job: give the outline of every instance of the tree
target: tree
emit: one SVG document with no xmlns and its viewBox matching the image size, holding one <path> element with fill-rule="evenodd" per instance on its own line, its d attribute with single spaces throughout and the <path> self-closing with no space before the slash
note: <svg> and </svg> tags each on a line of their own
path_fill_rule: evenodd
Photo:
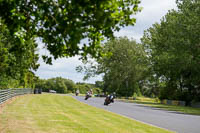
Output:
<svg viewBox="0 0 200 133">
<path fill-rule="evenodd" d="M 35 53 L 37 45 L 34 40 L 33 41 L 31 37 L 22 43 L 18 38 L 14 38 L 14 37 L 10 35 L 8 28 L 0 18 L 0 74 L 0 88 L 16 87 L 21 86 L 25 87 L 28 86 L 32 86 L 34 82 L 28 82 L 35 78 L 35 75 L 31 72 L 36 70 L 39 66 L 39 64 L 37 64 L 38 58 L 39 60 L 38 54 Z"/>
<path fill-rule="evenodd" d="M 58 92 L 59 93 L 68 93 L 75 92 L 76 86 L 74 82 L 72 80 L 63 78 L 61 77 L 57 77 L 55 78 L 51 78 L 46 80 L 44 79 L 39 79 L 36 81 L 36 85 L 35 87 L 39 89 L 41 89 L 45 92 L 49 92 L 49 90 L 54 90 Z"/>
<path fill-rule="evenodd" d="M 46 82 L 48 82 L 44 79 L 40 79 L 38 78 L 35 82 L 35 88 L 42 89 L 42 91 L 47 92 L 49 92 L 49 88 L 46 86 Z"/>
<path fill-rule="evenodd" d="M 110 93 L 115 91 L 117 94 L 125 96 L 132 96 L 134 92 L 139 94 L 139 82 L 145 78 L 145 74 L 148 70 L 146 66 L 147 64 L 146 55 L 142 45 L 141 45 L 137 43 L 133 40 L 129 40 L 129 39 L 125 37 L 123 38 L 117 38 L 113 40 L 107 42 L 104 46 L 104 52 L 108 54 L 107 55 L 97 60 L 98 65 L 94 66 L 92 63 L 90 67 L 86 69 L 86 77 L 90 77 L 94 74 L 99 74 L 103 73 L 104 88 L 104 92 L 110 92 Z M 82 71 L 81 67 L 77 68 L 80 72 Z"/>
<path fill-rule="evenodd" d="M 44 1 L 30 0 L 4 0 L 0 2 L 0 10 L 1 8 L 0 16 L 5 22 L 9 29 L 12 35 L 16 36 L 22 40 L 22 41 L 30 38 L 31 37 L 37 37 L 41 38 L 46 47 L 54 57 L 55 59 L 61 57 L 70 57 L 76 55 L 81 55 L 84 57 L 86 57 L 88 53 L 94 57 L 98 57 L 102 53 L 98 50 L 100 47 L 100 43 L 103 38 L 113 38 L 113 31 L 118 31 L 121 27 L 129 25 L 134 25 L 136 20 L 133 16 L 141 9 L 138 7 L 140 0 L 75 0 L 48 0 Z M 89 43 L 83 45 L 79 45 L 82 39 L 87 39 Z M 51 58 L 43 56 L 47 63 L 51 63 Z"/>
<path fill-rule="evenodd" d="M 75 84 L 72 80 L 68 79 L 63 79 L 64 83 L 67 87 L 68 88 L 68 92 L 75 92 Z"/>
<path fill-rule="evenodd" d="M 189 103 L 193 100 L 200 100 L 200 79 L 199 65 L 200 59 L 200 52 L 199 45 L 200 39 L 199 35 L 200 31 L 200 15 L 199 17 L 200 11 L 200 0 L 177 0 L 178 11 L 173 10 L 169 11 L 161 21 L 161 24 L 155 24 L 144 33 L 144 37 L 142 39 L 143 44 L 146 46 L 146 49 L 149 53 L 149 59 L 151 60 L 152 66 L 154 73 L 159 77 L 162 82 L 165 82 L 166 86 L 161 93 L 161 98 L 184 100 Z"/>
<path fill-rule="evenodd" d="M 102 81 L 95 81 L 95 87 L 100 88 L 102 90 L 103 90 L 104 84 L 104 82 Z"/>
</svg>

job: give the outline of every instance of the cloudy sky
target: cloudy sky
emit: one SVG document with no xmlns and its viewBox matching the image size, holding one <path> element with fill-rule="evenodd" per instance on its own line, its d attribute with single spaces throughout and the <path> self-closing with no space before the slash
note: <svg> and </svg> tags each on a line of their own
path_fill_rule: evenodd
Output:
<svg viewBox="0 0 200 133">
<path fill-rule="evenodd" d="M 115 33 L 116 36 L 126 36 L 129 38 L 135 38 L 138 43 L 143 34 L 143 31 L 147 29 L 152 26 L 155 22 L 160 22 L 160 19 L 166 14 L 168 10 L 172 9 L 176 9 L 176 7 L 175 0 L 142 0 L 142 3 L 139 5 L 144 8 L 141 12 L 136 15 L 137 21 L 135 26 L 129 26 L 122 29 L 118 32 Z M 79 61 L 77 55 L 76 57 L 65 59 L 58 59 L 53 61 L 53 65 L 48 65 L 43 62 L 41 58 L 39 61 L 41 67 L 37 70 L 36 75 L 43 79 L 46 79 L 54 77 L 61 77 L 70 79 L 74 81 L 75 82 L 83 82 L 83 80 L 82 81 L 84 75 L 80 73 L 77 73 L 75 69 L 77 65 L 82 65 L 81 61 Z M 101 76 L 97 76 L 97 77 L 92 78 L 84 82 L 93 83 L 97 80 L 101 80 Z M 48 51 L 47 51 L 43 49 L 42 48 L 40 44 L 39 50 L 40 54 L 48 54 Z"/>
</svg>

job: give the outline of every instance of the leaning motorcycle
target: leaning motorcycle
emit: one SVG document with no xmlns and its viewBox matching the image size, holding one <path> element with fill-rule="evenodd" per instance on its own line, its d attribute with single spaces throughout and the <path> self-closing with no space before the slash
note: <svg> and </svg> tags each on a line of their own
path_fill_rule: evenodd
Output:
<svg viewBox="0 0 200 133">
<path fill-rule="evenodd" d="M 110 95 L 106 96 L 106 98 L 104 104 L 105 105 L 107 105 L 111 103 L 114 103 L 114 96 L 113 95 Z"/>
<path fill-rule="evenodd" d="M 91 97 L 91 94 L 90 93 L 86 93 L 85 100 L 86 100 Z"/>
</svg>

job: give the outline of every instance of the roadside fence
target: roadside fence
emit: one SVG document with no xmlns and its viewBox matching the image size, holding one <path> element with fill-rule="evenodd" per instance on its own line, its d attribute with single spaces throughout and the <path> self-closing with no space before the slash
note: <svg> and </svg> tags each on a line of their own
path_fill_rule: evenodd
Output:
<svg viewBox="0 0 200 133">
<path fill-rule="evenodd" d="M 173 105 L 180 106 L 185 106 L 186 105 L 185 101 L 169 100 L 165 99 L 160 102 L 163 104 Z"/>
<path fill-rule="evenodd" d="M 5 101 L 12 98 L 13 97 L 26 94 L 32 94 L 33 92 L 33 90 L 29 88 L 21 88 L 19 89 L 10 89 L 0 90 L 0 104 L 4 103 Z"/>
</svg>

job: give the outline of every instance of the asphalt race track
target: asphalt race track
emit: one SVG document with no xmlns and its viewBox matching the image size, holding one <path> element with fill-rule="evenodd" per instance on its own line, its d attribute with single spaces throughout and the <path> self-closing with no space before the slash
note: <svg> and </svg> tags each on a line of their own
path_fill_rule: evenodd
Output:
<svg viewBox="0 0 200 133">
<path fill-rule="evenodd" d="M 76 99 L 87 104 L 113 112 L 137 120 L 156 126 L 163 128 L 180 133 L 200 133 L 200 116 L 183 114 L 178 112 L 172 111 L 167 111 L 156 108 L 148 107 L 141 104 L 131 103 L 127 103 L 123 102 L 115 101 L 115 103 L 111 103 L 110 105 L 106 106 L 103 105 L 104 101 L 104 98 L 89 98 L 88 100 L 84 100 L 84 97 L 78 96 L 79 97 L 72 96 Z"/>
</svg>

